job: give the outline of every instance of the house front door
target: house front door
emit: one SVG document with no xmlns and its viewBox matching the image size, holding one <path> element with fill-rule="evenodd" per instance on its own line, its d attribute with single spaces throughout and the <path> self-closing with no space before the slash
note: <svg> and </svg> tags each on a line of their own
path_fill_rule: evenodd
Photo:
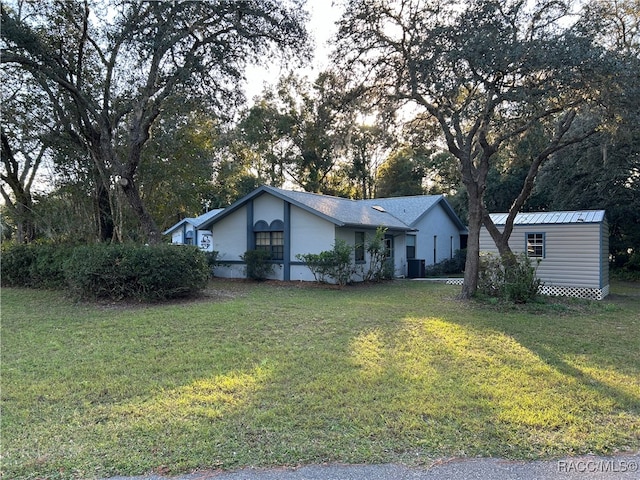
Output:
<svg viewBox="0 0 640 480">
<path fill-rule="evenodd" d="M 384 240 L 386 261 L 388 267 L 390 271 L 395 273 L 394 250 L 394 239 L 393 235 L 385 234 Z"/>
</svg>

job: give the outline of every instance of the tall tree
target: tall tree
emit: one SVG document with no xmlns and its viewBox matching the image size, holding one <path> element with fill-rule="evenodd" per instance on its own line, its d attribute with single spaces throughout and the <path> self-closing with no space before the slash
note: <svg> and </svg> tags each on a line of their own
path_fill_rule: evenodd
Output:
<svg viewBox="0 0 640 480">
<path fill-rule="evenodd" d="M 283 113 L 290 126 L 286 136 L 291 145 L 286 160 L 286 170 L 291 180 L 306 191 L 326 194 L 327 181 L 343 156 L 351 124 L 349 104 L 350 99 L 343 95 L 343 77 L 334 72 L 327 71 L 320 74 L 312 84 L 293 75 L 282 79 L 278 87 L 278 95 L 283 107 Z"/>
<path fill-rule="evenodd" d="M 322 193 L 333 193 L 333 182 L 340 163 L 344 159 L 353 123 L 354 113 L 353 106 L 354 96 L 343 90 L 343 77 L 335 72 L 321 72 L 313 82 L 293 73 L 283 76 L 275 87 L 268 88 L 252 107 L 245 112 L 236 129 L 236 146 L 245 145 L 250 151 L 236 148 L 235 153 L 252 163 L 252 171 L 260 182 L 280 186 L 285 180 L 295 184 L 306 191 Z"/>
<path fill-rule="evenodd" d="M 52 135 L 55 128 L 52 121 L 48 103 L 31 78 L 14 69 L 11 77 L 0 86 L 3 120 L 1 131 L 0 178 L 0 193 L 5 203 L 6 209 L 15 227 L 17 243 L 24 243 L 34 240 L 37 234 L 36 219 L 34 215 L 34 190 L 43 162 L 50 151 Z"/>
<path fill-rule="evenodd" d="M 610 86 L 618 83 L 619 68 L 594 43 L 594 33 L 589 27 L 591 20 L 582 15 L 572 16 L 568 4 L 555 0 L 471 0 L 467 1 L 433 0 L 349 0 L 339 28 L 336 60 L 354 72 L 353 79 L 362 79 L 378 98 L 409 103 L 436 119 L 450 152 L 458 159 L 468 198 L 469 239 L 465 278 L 460 298 L 470 298 L 477 289 L 479 266 L 479 235 L 483 221 L 502 253 L 508 252 L 508 241 L 516 214 L 529 196 L 540 167 L 550 155 L 593 134 L 598 124 L 574 121 L 581 112 L 594 107 L 603 98 L 596 93 L 615 92 Z M 484 203 L 488 172 L 497 153 L 508 144 L 519 140 L 533 129 L 542 129 L 545 141 L 530 155 L 528 172 L 519 194 L 513 200 L 504 231 L 499 231 L 491 221 Z"/>
<path fill-rule="evenodd" d="M 153 127 L 148 145 L 143 154 L 138 176 L 143 200 L 149 207 L 149 211 L 161 228 L 165 229 L 184 217 L 196 216 L 203 213 L 203 207 L 212 192 L 213 165 L 215 153 L 219 146 L 219 126 L 217 121 L 202 113 L 195 106 L 190 108 L 178 107 L 172 108 L 175 114 L 164 119 Z"/>
<path fill-rule="evenodd" d="M 143 202 L 138 181 L 138 171 L 152 128 L 164 115 L 167 100 L 178 94 L 197 99 L 217 112 L 229 112 L 242 96 L 238 85 L 243 78 L 243 70 L 248 62 L 260 63 L 278 53 L 288 56 L 305 50 L 307 36 L 303 23 L 306 15 L 299 0 L 218 0 L 206 2 L 179 1 L 171 2 L 140 2 L 136 0 L 124 0 L 105 2 L 85 0 L 81 2 L 55 2 L 21 3 L 12 9 L 6 1 L 2 5 L 2 63 L 15 65 L 31 73 L 49 93 L 65 129 L 86 146 L 106 192 L 112 192 L 115 184 L 124 194 L 149 242 L 159 241 L 159 229 Z"/>
<path fill-rule="evenodd" d="M 383 161 L 384 156 L 394 143 L 388 131 L 379 125 L 358 124 L 353 126 L 348 147 L 350 162 L 350 173 L 349 177 L 354 185 L 357 198 L 366 199 L 381 195 L 377 192 L 379 186 L 378 173 Z"/>
<path fill-rule="evenodd" d="M 421 195 L 425 193 L 423 182 L 425 175 L 425 166 L 430 152 L 418 151 L 410 147 L 402 147 L 395 151 L 383 162 L 378 171 L 376 191 L 376 197 L 380 198 L 417 195 Z"/>
</svg>

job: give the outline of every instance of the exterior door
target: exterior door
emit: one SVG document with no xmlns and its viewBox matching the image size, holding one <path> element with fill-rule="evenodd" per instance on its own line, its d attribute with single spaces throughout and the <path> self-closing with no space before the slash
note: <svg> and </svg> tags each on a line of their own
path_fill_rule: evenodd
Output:
<svg viewBox="0 0 640 480">
<path fill-rule="evenodd" d="M 384 240 L 386 261 L 387 262 L 387 266 L 390 270 L 390 271 L 395 273 L 394 249 L 394 239 L 393 235 L 385 234 Z"/>
</svg>

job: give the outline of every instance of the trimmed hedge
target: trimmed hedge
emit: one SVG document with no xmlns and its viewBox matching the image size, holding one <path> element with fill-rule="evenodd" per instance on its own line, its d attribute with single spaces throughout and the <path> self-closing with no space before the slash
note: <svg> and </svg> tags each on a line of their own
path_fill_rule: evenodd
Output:
<svg viewBox="0 0 640 480">
<path fill-rule="evenodd" d="M 19 287 L 60 289 L 66 287 L 65 274 L 65 262 L 69 258 L 72 247 L 53 244 L 2 244 L 2 285 Z"/>
<path fill-rule="evenodd" d="M 80 298 L 123 300 L 132 299 L 147 301 L 163 300 L 194 295 L 205 287 L 211 271 L 205 254 L 196 247 L 166 245 L 148 246 L 112 244 L 97 244 L 74 247 L 54 245 L 10 245 L 2 248 L 2 285 L 35 288 L 67 288 L 71 293 Z"/>
</svg>

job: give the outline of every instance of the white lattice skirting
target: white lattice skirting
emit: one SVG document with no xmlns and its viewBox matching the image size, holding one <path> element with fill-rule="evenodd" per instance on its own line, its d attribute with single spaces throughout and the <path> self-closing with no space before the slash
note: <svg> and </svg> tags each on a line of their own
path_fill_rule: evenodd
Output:
<svg viewBox="0 0 640 480">
<path fill-rule="evenodd" d="M 609 293 L 609 285 L 599 289 L 597 288 L 571 287 L 562 286 L 544 285 L 539 288 L 539 293 L 552 296 L 564 296 L 596 300 L 603 300 Z M 452 279 L 448 279 L 446 283 L 450 285 L 462 285 L 464 280 L 461 278 L 454 278 Z"/>
<path fill-rule="evenodd" d="M 600 289 L 596 288 L 574 287 L 544 285 L 540 287 L 539 293 L 554 296 L 564 296 L 596 300 L 603 300 L 609 293 L 609 285 L 606 286 Z"/>
</svg>

